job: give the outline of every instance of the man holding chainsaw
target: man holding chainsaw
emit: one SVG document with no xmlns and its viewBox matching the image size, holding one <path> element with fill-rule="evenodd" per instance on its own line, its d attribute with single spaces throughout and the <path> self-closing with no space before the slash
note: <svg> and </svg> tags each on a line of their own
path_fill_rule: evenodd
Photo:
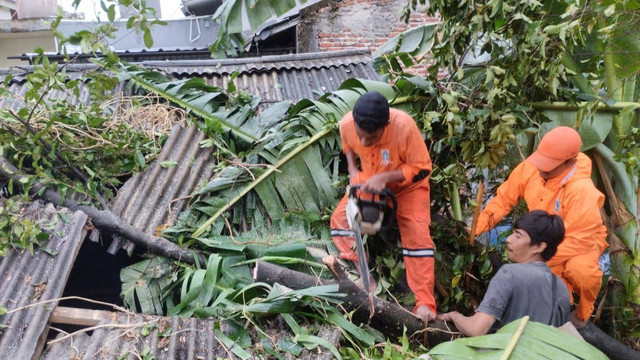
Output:
<svg viewBox="0 0 640 360">
<path fill-rule="evenodd" d="M 390 109 L 386 98 L 376 92 L 370 92 L 361 96 L 357 101 L 352 112 L 347 113 L 340 122 L 340 133 L 344 152 L 347 160 L 350 184 L 359 185 L 361 189 L 378 193 L 385 189 L 389 189 L 397 199 L 396 219 L 399 227 L 408 283 L 416 298 L 414 314 L 423 320 L 428 321 L 435 319 L 436 309 L 434 294 L 434 246 L 429 233 L 430 217 L 430 204 L 429 181 L 432 165 L 425 143 L 419 130 L 411 116 L 404 112 L 396 109 Z M 362 277 L 368 277 L 370 284 L 368 291 L 373 291 L 377 286 L 370 274 L 363 274 L 358 262 L 358 256 L 354 250 L 354 235 L 347 218 L 348 198 L 346 194 L 338 205 L 331 219 L 332 238 L 340 253 L 340 258 L 352 261 Z M 360 170 L 356 163 L 360 159 Z"/>
<path fill-rule="evenodd" d="M 475 234 L 480 234 L 493 228 L 511 209 L 519 200 L 524 198 L 530 211 L 538 209 L 559 215 L 563 220 L 566 231 L 564 239 L 554 257 L 547 261 L 553 273 L 559 276 L 565 283 L 570 291 L 579 294 L 580 300 L 577 309 L 571 313 L 571 320 L 577 329 L 585 326 L 594 308 L 594 304 L 601 285 L 602 273 L 599 267 L 599 257 L 607 246 L 606 240 L 607 232 L 602 220 L 600 212 L 604 202 L 604 196 L 594 185 L 591 179 L 591 160 L 584 154 L 580 152 L 581 140 L 579 133 L 571 127 L 561 126 L 551 130 L 542 138 L 536 151 L 514 169 L 506 181 L 498 188 L 496 196 L 489 202 L 479 216 Z"/>
</svg>

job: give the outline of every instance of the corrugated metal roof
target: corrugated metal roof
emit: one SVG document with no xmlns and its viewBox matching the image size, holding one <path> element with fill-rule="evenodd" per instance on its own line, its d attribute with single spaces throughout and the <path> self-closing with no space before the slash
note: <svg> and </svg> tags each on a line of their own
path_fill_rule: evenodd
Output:
<svg viewBox="0 0 640 360">
<path fill-rule="evenodd" d="M 304 70 L 337 67 L 352 65 L 370 64 L 372 60 L 369 50 L 365 49 L 354 49 L 331 52 L 306 53 L 282 55 L 274 55 L 258 57 L 201 60 L 167 61 L 144 61 L 140 64 L 146 67 L 160 70 L 169 74 L 180 76 L 207 75 L 214 75 L 229 74 L 236 71 L 242 74 L 247 73 L 278 70 Z"/>
<path fill-rule="evenodd" d="M 86 234 L 84 228 L 88 218 L 83 212 L 74 212 L 67 221 L 58 220 L 50 239 L 43 245 L 48 251 L 38 248 L 32 255 L 26 250 L 11 249 L 6 257 L 2 258 L 0 265 L 0 307 L 6 307 L 9 311 L 21 309 L 17 311 L 0 316 L 0 353 L 4 359 L 30 359 L 41 350 L 39 340 L 45 329 L 52 310 L 59 301 L 50 301 L 61 297 L 74 262 Z M 54 210 L 52 204 L 44 209 L 39 201 L 31 205 L 44 219 L 48 216 L 53 219 Z"/>
<path fill-rule="evenodd" d="M 80 333 L 49 345 L 40 360 L 79 359 L 94 360 L 109 359 L 141 359 L 143 354 L 151 355 L 156 360 L 214 360 L 218 358 L 233 358 L 224 345 L 219 343 L 213 326 L 219 321 L 214 319 L 205 319 L 155 316 L 120 313 L 114 313 L 114 318 L 101 321 L 91 335 Z M 224 334 L 229 326 L 220 321 L 220 327 Z"/>
<path fill-rule="evenodd" d="M 261 97 L 263 106 L 267 106 L 271 103 L 285 100 L 298 101 L 305 98 L 313 99 L 318 97 L 317 93 L 331 92 L 337 90 L 341 83 L 350 78 L 359 78 L 373 80 L 380 80 L 372 67 L 372 59 L 368 50 L 357 49 L 344 51 L 271 56 L 250 58 L 186 61 L 146 61 L 141 64 L 145 67 L 155 69 L 177 78 L 203 77 L 209 85 L 222 88 L 226 88 L 232 73 L 239 72 L 233 82 L 238 89 Z"/>
<path fill-rule="evenodd" d="M 118 312 L 99 322 L 95 327 L 91 335 L 85 331 L 77 332 L 71 335 L 61 335 L 50 341 L 40 360 L 57 360 L 64 359 L 87 360 L 105 360 L 120 359 L 135 360 L 149 358 L 157 360 L 195 360 L 240 359 L 233 353 L 236 343 L 222 343 L 219 333 L 229 336 L 234 330 L 228 323 L 211 318 L 205 319 L 155 316 Z M 243 350 L 253 359 L 269 358 L 292 359 L 298 358 L 323 360 L 335 358 L 329 349 L 320 346 L 311 350 L 303 349 L 298 357 L 281 350 L 278 357 L 270 356 L 264 351 L 265 345 L 252 336 L 252 346 L 245 346 Z M 340 329 L 322 325 L 316 335 L 337 348 L 342 334 Z M 276 327 L 263 329 L 271 343 L 267 345 L 276 348 L 278 343 L 288 337 L 288 333 Z"/>
<path fill-rule="evenodd" d="M 138 173 L 125 183 L 112 202 L 111 207 L 114 214 L 138 229 L 148 234 L 154 234 L 159 226 L 165 224 L 173 224 L 178 214 L 186 207 L 189 195 L 193 193 L 201 183 L 210 179 L 216 164 L 212 157 L 213 148 L 201 148 L 199 143 L 207 137 L 194 126 L 185 129 L 181 126 L 175 126 L 172 131 L 156 161 L 144 172 Z M 108 252 L 115 253 L 122 244 L 120 238 L 113 242 Z M 174 161 L 178 164 L 172 168 L 164 168 L 159 165 L 164 161 Z M 129 252 L 133 249 L 133 244 L 129 243 L 125 246 Z"/>
<path fill-rule="evenodd" d="M 180 79 L 195 77 L 204 77 L 209 85 L 225 88 L 232 73 L 237 71 L 239 75 L 233 80 L 237 88 L 262 98 L 262 107 L 268 107 L 271 103 L 284 100 L 297 101 L 306 98 L 317 98 L 317 93 L 336 91 L 342 82 L 350 78 L 359 78 L 373 80 L 380 80 L 372 67 L 372 60 L 369 50 L 356 49 L 343 51 L 267 56 L 248 58 L 209 60 L 161 61 L 144 61 L 138 65 L 161 71 L 172 77 Z M 0 77 L 11 73 L 10 91 L 20 97 L 27 91 L 25 83 L 25 76 L 33 71 L 33 66 L 23 66 L 10 69 L 0 69 Z M 77 79 L 86 71 L 98 69 L 95 64 L 72 64 L 67 66 L 66 72 L 70 78 Z M 73 104 L 80 101 L 72 95 L 64 94 L 49 94 L 49 98 L 68 98 Z M 85 104 L 88 100 L 89 92 L 85 85 L 80 85 L 80 100 Z M 0 106 L 18 107 L 19 100 L 0 99 Z M 115 92 L 123 91 L 123 87 L 119 86 Z"/>
</svg>

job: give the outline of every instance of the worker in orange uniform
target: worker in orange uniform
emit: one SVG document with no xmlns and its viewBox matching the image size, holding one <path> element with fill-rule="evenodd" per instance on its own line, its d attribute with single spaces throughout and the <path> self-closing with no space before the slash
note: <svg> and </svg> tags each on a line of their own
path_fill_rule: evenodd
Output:
<svg viewBox="0 0 640 360">
<path fill-rule="evenodd" d="M 606 241 L 607 232 L 601 216 L 600 211 L 604 203 L 604 195 L 595 188 L 590 176 L 592 168 L 591 161 L 585 154 L 580 152 L 581 138 L 577 131 L 569 127 L 561 126 L 551 130 L 542 138 L 536 151 L 516 167 L 505 182 L 498 188 L 496 196 L 489 202 L 479 216 L 475 234 L 480 234 L 493 228 L 511 209 L 520 199 L 524 198 L 530 211 L 540 209 L 559 216 L 563 219 L 565 227 L 564 241 L 559 245 L 557 253 L 548 262 L 552 272 L 562 278 L 571 293 L 575 292 L 580 297 L 578 306 L 571 314 L 572 321 L 577 328 L 585 327 L 594 308 L 596 298 L 601 286 L 602 276 L 599 266 L 599 258 L 608 245 Z"/>
<path fill-rule="evenodd" d="M 409 287 L 414 292 L 416 299 L 414 314 L 426 322 L 435 319 L 436 307 L 434 295 L 434 247 L 429 233 L 430 217 L 430 199 L 429 178 L 432 166 L 426 145 L 418 128 L 411 116 L 404 112 L 396 109 L 390 109 L 386 98 L 376 92 L 370 92 L 361 96 L 357 101 L 352 112 L 347 113 L 340 122 L 340 133 L 344 152 L 347 160 L 350 184 L 360 184 L 363 189 L 378 192 L 386 188 L 391 190 L 397 199 L 398 205 L 396 218 L 400 231 L 403 254 Z M 353 248 L 354 242 L 353 233 L 349 227 L 346 214 L 347 195 L 338 204 L 331 218 L 332 239 L 340 252 L 339 257 L 353 262 L 361 276 L 370 276 L 370 291 L 374 291 L 377 286 L 370 274 L 363 274 L 358 264 L 358 257 Z M 356 156 L 360 159 L 361 172 L 358 168 Z"/>
</svg>

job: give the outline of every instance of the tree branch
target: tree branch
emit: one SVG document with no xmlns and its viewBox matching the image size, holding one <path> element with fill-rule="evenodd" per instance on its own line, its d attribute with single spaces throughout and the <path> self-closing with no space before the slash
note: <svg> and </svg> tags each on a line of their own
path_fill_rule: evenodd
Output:
<svg viewBox="0 0 640 360">
<path fill-rule="evenodd" d="M 64 199 L 61 195 L 39 183 L 35 182 L 29 190 L 29 194 L 57 205 L 61 205 L 75 211 L 82 211 L 90 217 L 94 226 L 101 230 L 118 234 L 130 240 L 137 245 L 145 248 L 148 252 L 191 264 L 196 264 L 196 256 L 198 256 L 200 263 L 206 263 L 206 259 L 200 254 L 181 248 L 177 245 L 163 238 L 151 236 L 123 221 L 114 215 L 109 211 L 104 211 L 98 210 L 92 206 L 80 205 L 69 199 Z M 19 184 L 24 179 L 28 180 L 27 176 L 23 174 L 13 165 L 4 158 L 0 156 L 0 177 L 13 180 Z"/>
<path fill-rule="evenodd" d="M 62 156 L 60 152 L 56 149 L 54 153 L 57 159 L 68 166 L 85 185 L 89 182 L 88 178 L 78 168 L 71 164 Z M 37 131 L 30 125 L 28 120 L 22 119 L 13 109 L 8 109 L 9 113 L 18 121 L 23 124 L 28 131 L 33 134 L 37 136 Z M 96 196 L 102 207 L 106 211 L 111 211 L 106 201 L 102 195 L 96 192 Z M 44 146 L 46 150 L 50 152 L 52 149 L 52 147 L 40 137 L 37 137 L 37 140 Z"/>
</svg>

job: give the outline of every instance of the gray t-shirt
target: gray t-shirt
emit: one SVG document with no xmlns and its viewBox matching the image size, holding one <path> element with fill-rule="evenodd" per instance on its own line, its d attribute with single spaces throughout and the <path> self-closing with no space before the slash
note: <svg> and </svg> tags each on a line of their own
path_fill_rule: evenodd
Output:
<svg viewBox="0 0 640 360">
<path fill-rule="evenodd" d="M 551 272 L 549 267 L 543 262 L 536 261 L 531 263 L 515 264 L 506 264 L 501 267 L 491 281 L 486 294 L 477 310 L 495 317 L 498 321 L 496 328 L 500 328 L 510 322 L 519 319 L 524 316 L 528 315 L 530 320 L 558 327 L 570 320 L 570 298 L 568 290 L 563 281 Z M 552 292 L 554 276 L 556 278 L 555 293 L 555 303 Z"/>
</svg>

